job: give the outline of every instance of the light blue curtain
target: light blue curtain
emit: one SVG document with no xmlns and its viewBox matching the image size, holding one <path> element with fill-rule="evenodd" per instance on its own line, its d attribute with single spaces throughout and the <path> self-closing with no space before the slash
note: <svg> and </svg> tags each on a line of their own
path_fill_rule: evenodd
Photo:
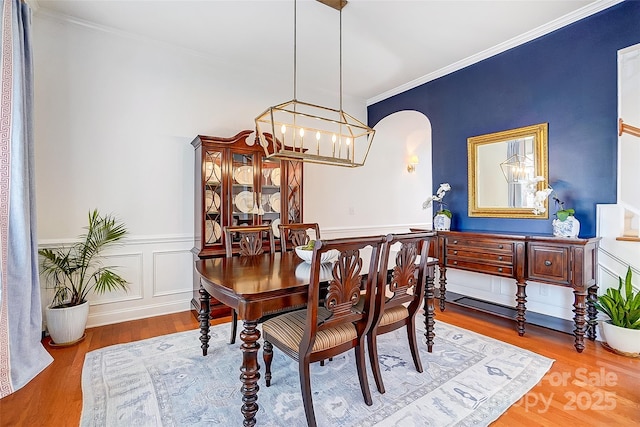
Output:
<svg viewBox="0 0 640 427">
<path fill-rule="evenodd" d="M 520 181 L 516 180 L 514 176 L 508 176 L 508 207 L 522 207 L 526 205 L 526 200 L 523 200 L 523 195 L 524 183 Z M 525 139 L 513 140 L 508 142 L 507 151 L 507 160 L 514 156 L 520 156 L 521 159 L 524 159 L 526 155 L 525 148 Z"/>
<path fill-rule="evenodd" d="M 52 358 L 41 344 L 42 316 L 37 251 L 32 111 L 33 107 L 33 76 L 30 26 L 31 16 L 29 7 L 20 0 L 3 0 L 0 30 L 2 47 L 0 59 L 0 245 L 1 252 L 0 275 L 0 398 L 20 389 L 52 362 Z"/>
</svg>

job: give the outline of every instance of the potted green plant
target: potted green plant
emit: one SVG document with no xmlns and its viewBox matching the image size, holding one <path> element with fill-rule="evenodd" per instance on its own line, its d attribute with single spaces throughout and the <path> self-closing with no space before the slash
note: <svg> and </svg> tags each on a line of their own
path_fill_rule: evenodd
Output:
<svg viewBox="0 0 640 427">
<path fill-rule="evenodd" d="M 97 209 L 89 213 L 89 220 L 86 233 L 80 236 L 78 242 L 66 247 L 40 249 L 38 252 L 41 257 L 41 273 L 47 285 L 54 293 L 52 302 L 45 310 L 48 331 L 54 343 L 58 345 L 70 345 L 83 338 L 89 311 L 88 294 L 92 291 L 99 294 L 120 289 L 127 291 L 128 282 L 114 271 L 114 266 L 104 266 L 102 252 L 125 237 L 127 230 L 124 224 L 111 215 L 101 216 Z"/>
<path fill-rule="evenodd" d="M 634 292 L 632 284 L 632 269 L 628 267 L 624 282 L 619 276 L 619 284 L 618 288 L 610 288 L 594 302 L 596 309 L 610 317 L 601 323 L 603 338 L 609 347 L 618 352 L 624 354 L 640 355 L 640 292 Z"/>
</svg>

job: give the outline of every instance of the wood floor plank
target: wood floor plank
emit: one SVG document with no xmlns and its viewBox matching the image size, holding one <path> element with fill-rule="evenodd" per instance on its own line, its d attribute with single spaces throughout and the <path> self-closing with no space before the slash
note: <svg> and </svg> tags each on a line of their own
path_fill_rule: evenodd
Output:
<svg viewBox="0 0 640 427">
<path fill-rule="evenodd" d="M 451 305 L 445 312 L 436 311 L 436 321 L 443 321 L 535 352 L 555 360 L 549 372 L 525 397 L 508 409 L 493 425 L 501 427 L 522 426 L 637 426 L 640 418 L 640 359 L 621 356 L 606 350 L 600 343 L 587 341 L 583 354 L 574 350 L 572 336 L 528 324 L 524 337 L 517 336 L 513 321 Z M 54 362 L 21 390 L 0 400 L 0 426 L 77 426 L 80 420 L 82 405 L 81 380 L 82 367 L 86 353 L 106 346 L 199 328 L 199 323 L 190 311 L 87 329 L 86 338 L 79 344 L 65 348 L 53 348 L 48 345 L 48 339 L 44 339 L 45 346 L 54 358 Z M 230 319 L 216 319 L 216 324 Z"/>
</svg>

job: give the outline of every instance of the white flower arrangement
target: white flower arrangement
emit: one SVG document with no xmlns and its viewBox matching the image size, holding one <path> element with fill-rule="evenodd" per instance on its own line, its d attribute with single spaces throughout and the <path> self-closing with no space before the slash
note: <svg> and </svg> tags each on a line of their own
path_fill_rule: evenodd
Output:
<svg viewBox="0 0 640 427">
<path fill-rule="evenodd" d="M 543 214 L 546 210 L 545 205 L 545 201 L 553 191 L 553 188 L 549 186 L 542 190 L 536 190 L 538 182 L 544 181 L 544 177 L 540 176 L 536 176 L 530 180 L 527 185 L 529 192 L 534 195 L 533 200 L 533 214 L 538 215 Z"/>
<path fill-rule="evenodd" d="M 442 213 L 450 217 L 451 217 L 451 212 L 445 208 L 446 204 L 442 201 L 447 192 L 451 190 L 451 186 L 447 183 L 441 183 L 435 195 L 430 196 L 427 200 L 423 202 L 422 207 L 423 209 L 427 209 L 431 206 L 433 202 L 439 202 L 439 207 L 436 213 Z"/>
<path fill-rule="evenodd" d="M 545 212 L 544 202 L 554 191 L 552 187 L 550 186 L 542 190 L 535 191 L 538 182 L 544 181 L 543 176 L 537 176 L 528 182 L 528 186 L 530 192 L 534 194 L 533 205 L 534 205 L 533 214 L 539 215 Z M 556 194 L 552 198 L 556 205 L 556 211 L 555 216 L 561 221 L 565 221 L 569 216 L 573 216 L 575 212 L 573 208 L 564 209 L 564 202 L 559 199 Z"/>
</svg>

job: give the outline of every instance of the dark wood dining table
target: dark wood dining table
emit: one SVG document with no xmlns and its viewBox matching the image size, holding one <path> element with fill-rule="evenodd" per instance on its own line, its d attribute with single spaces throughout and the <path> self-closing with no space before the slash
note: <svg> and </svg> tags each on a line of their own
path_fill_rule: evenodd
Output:
<svg viewBox="0 0 640 427">
<path fill-rule="evenodd" d="M 241 413 L 244 417 L 243 426 L 252 426 L 256 424 L 257 403 L 260 377 L 258 359 L 260 332 L 257 327 L 261 319 L 265 316 L 283 309 L 306 306 L 311 265 L 302 260 L 293 252 L 276 253 L 245 257 L 230 257 L 203 259 L 195 261 L 195 268 L 201 277 L 199 322 L 201 334 L 200 338 L 203 355 L 207 354 L 209 338 L 209 305 L 211 296 L 236 311 L 243 324 L 241 334 L 242 363 L 240 370 L 242 401 Z M 434 293 L 433 268 L 437 261 L 430 259 L 425 294 L 425 335 L 429 352 L 433 344 L 434 332 Z M 325 281 L 331 279 L 331 263 L 321 270 L 320 280 Z"/>
</svg>

